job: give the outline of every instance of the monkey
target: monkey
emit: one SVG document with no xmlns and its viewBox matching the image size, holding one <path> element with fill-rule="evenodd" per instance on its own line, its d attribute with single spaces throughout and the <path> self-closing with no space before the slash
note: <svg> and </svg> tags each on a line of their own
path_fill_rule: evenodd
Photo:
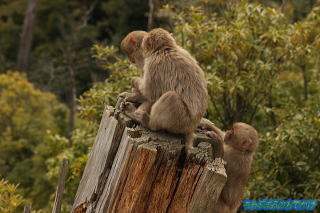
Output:
<svg viewBox="0 0 320 213">
<path fill-rule="evenodd" d="M 257 131 L 251 126 L 247 124 L 238 122 L 233 124 L 232 129 L 225 132 L 222 131 L 207 120 L 206 123 L 207 127 L 211 126 L 210 127 L 212 131 L 208 132 L 208 136 L 217 139 L 222 138 L 219 136 L 224 136 L 223 146 L 224 150 L 224 155 L 223 159 L 227 162 L 226 166 L 227 180 L 225 185 L 215 206 L 213 213 L 236 213 L 238 209 L 242 202 L 242 197 L 244 193 L 245 187 L 248 181 L 251 166 L 254 155 L 259 144 L 259 139 Z"/>
<path fill-rule="evenodd" d="M 138 68 L 140 72 L 140 77 L 144 76 L 143 75 L 144 58 L 141 46 L 142 41 L 144 36 L 148 34 L 146 31 L 132 31 L 121 41 L 120 48 L 127 54 L 129 61 L 137 65 Z M 135 87 L 134 89 L 133 87 L 132 92 L 123 92 L 118 96 L 123 98 L 127 101 L 138 103 L 140 103 L 140 104 L 145 101 L 145 99 L 139 91 Z M 143 111 L 145 106 L 141 106 L 141 107 Z"/>
<path fill-rule="evenodd" d="M 143 72 L 144 58 L 141 46 L 144 35 L 145 37 L 148 33 L 145 31 L 133 31 L 128 34 L 122 41 L 120 46 L 122 50 L 126 53 L 128 57 L 131 62 L 136 64 L 140 71 L 140 76 L 143 77 Z M 137 89 L 133 88 L 131 93 L 127 92 L 122 92 L 119 96 L 123 98 L 127 101 L 133 102 L 141 104 L 144 100 L 141 93 Z M 223 156 L 223 145 L 219 143 L 221 141 L 215 140 L 210 139 L 205 141 L 208 142 L 212 145 L 214 156 L 218 158 Z M 141 105 L 136 111 L 136 113 L 144 113 L 142 111 L 150 113 L 151 104 L 146 102 Z M 210 121 L 204 118 L 202 118 L 200 126 L 202 123 L 203 128 Z M 195 140 L 196 145 L 204 138 L 196 138 L 201 140 Z M 182 52 L 187 51 L 178 46 Z"/>
<path fill-rule="evenodd" d="M 208 96 L 206 82 L 203 71 L 200 67 L 195 59 L 185 50 L 176 44 L 175 40 L 169 32 L 161 28 L 157 28 L 152 30 L 143 38 L 141 46 L 144 58 L 143 74 L 142 78 L 136 77 L 132 79 L 132 86 L 137 89 L 147 100 L 141 104 L 150 109 L 150 114 L 148 111 L 136 110 L 135 106 L 129 102 L 125 102 L 124 113 L 133 119 L 138 121 L 144 126 L 154 131 L 161 130 L 165 130 L 172 133 L 184 135 L 185 146 L 187 151 L 194 150 L 193 144 L 194 132 L 207 108 L 207 100 Z"/>
<path fill-rule="evenodd" d="M 129 61 L 136 64 L 140 71 L 140 77 L 143 77 L 143 72 L 144 58 L 141 46 L 144 35 L 145 37 L 148 33 L 145 31 L 140 31 L 134 31 L 129 33 L 122 41 L 120 46 L 121 50 L 127 54 Z M 133 88 L 131 93 L 129 92 L 123 92 L 118 96 L 123 98 L 127 101 L 141 104 L 144 100 L 141 93 L 137 89 Z M 215 157 L 219 157 L 223 156 L 223 145 L 219 144 L 219 140 L 214 140 L 210 139 L 205 141 L 211 143 L 213 151 L 213 153 L 218 153 Z M 140 111 L 144 111 L 150 114 L 151 105 L 146 103 L 142 105 L 136 110 Z M 202 128 L 206 128 L 205 126 L 209 124 L 210 126 L 210 121 L 204 118 L 203 118 L 200 124 Z M 197 145 L 204 138 L 197 138 L 195 142 Z M 180 51 L 186 51 L 181 48 Z M 135 112 L 138 113 L 140 112 Z"/>
<path fill-rule="evenodd" d="M 144 59 L 143 52 L 141 46 L 143 38 L 149 34 L 145 31 L 132 31 L 121 41 L 120 48 L 126 53 L 128 57 L 130 62 L 135 63 L 140 70 L 140 75 L 142 78 L 143 74 Z"/>
</svg>

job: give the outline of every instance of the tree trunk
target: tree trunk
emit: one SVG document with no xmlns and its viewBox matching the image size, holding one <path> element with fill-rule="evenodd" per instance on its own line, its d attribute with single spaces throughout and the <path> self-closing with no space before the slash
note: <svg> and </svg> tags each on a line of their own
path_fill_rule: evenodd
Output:
<svg viewBox="0 0 320 213">
<path fill-rule="evenodd" d="M 149 7 L 148 20 L 148 30 L 151 30 L 153 26 L 154 14 L 154 1 L 156 0 L 148 0 Z"/>
<path fill-rule="evenodd" d="M 175 213 L 179 212 L 204 213 L 212 211 L 226 181 L 226 176 L 223 159 L 219 158 L 213 160 L 208 155 L 208 150 L 211 150 L 210 145 L 205 143 L 200 143 L 198 151 L 192 154 L 186 155 L 182 141 L 182 137 L 161 132 L 152 132 L 135 124 L 132 120 L 108 106 L 104 113 L 96 139 L 92 149 L 74 201 L 72 212 L 78 213 L 82 212 L 109 213 L 149 213 L 166 212 Z M 203 134 L 200 138 L 204 135 L 202 131 L 196 134 Z"/>
<path fill-rule="evenodd" d="M 76 109 L 76 90 L 75 73 L 75 69 L 73 65 L 69 63 L 68 67 L 70 79 L 70 89 L 69 94 L 70 92 L 69 103 L 70 114 L 69 117 L 69 142 L 70 144 L 68 145 L 72 146 L 72 138 L 71 138 L 73 130 L 74 130 L 75 119 Z M 72 61 L 71 63 L 73 63 Z"/>
<path fill-rule="evenodd" d="M 24 20 L 23 29 L 20 39 L 20 42 L 18 55 L 17 66 L 17 70 L 24 72 L 28 69 L 30 54 L 32 44 L 32 40 L 35 22 L 36 20 L 36 10 L 37 4 L 36 0 L 28 0 L 28 4 Z"/>
</svg>

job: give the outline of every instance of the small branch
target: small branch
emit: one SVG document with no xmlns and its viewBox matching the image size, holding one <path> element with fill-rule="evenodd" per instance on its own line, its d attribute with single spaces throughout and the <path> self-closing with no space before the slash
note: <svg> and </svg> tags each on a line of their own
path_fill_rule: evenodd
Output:
<svg viewBox="0 0 320 213">
<path fill-rule="evenodd" d="M 61 211 L 61 207 L 62 203 L 63 193 L 65 185 L 65 179 L 67 174 L 68 168 L 68 161 L 67 159 L 63 159 L 62 164 L 61 162 L 61 167 L 60 172 L 59 179 L 56 192 L 54 206 L 52 212 L 53 213 L 60 213 Z"/>
<path fill-rule="evenodd" d="M 30 54 L 34 29 L 34 27 L 36 19 L 37 5 L 37 1 L 35 0 L 28 0 L 28 4 L 26 12 L 24 19 L 22 34 L 21 33 L 19 48 L 17 64 L 17 70 L 24 72 L 27 70 L 29 63 Z"/>
<path fill-rule="evenodd" d="M 287 2 L 287 0 L 282 0 L 281 7 L 280 6 L 280 10 L 282 13 Z"/>
<path fill-rule="evenodd" d="M 23 213 L 31 213 L 32 211 L 31 204 L 27 204 L 29 205 L 24 206 L 24 210 Z"/>
</svg>

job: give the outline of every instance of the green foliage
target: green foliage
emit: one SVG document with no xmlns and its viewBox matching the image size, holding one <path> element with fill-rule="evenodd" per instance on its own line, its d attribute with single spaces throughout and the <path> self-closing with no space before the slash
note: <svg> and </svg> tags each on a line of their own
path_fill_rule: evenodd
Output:
<svg viewBox="0 0 320 213">
<path fill-rule="evenodd" d="M 174 36 L 179 44 L 191 52 L 205 72 L 208 83 L 209 95 L 209 107 L 207 116 L 221 127 L 228 128 L 233 121 L 242 121 L 252 124 L 259 130 L 261 141 L 246 196 L 253 199 L 268 198 L 316 198 L 320 197 L 319 148 L 319 113 L 320 27 L 320 7 L 316 7 L 307 15 L 312 6 L 299 7 L 308 3 L 297 0 L 289 1 L 282 8 L 278 10 L 282 1 L 275 1 L 262 2 L 275 8 L 263 6 L 252 1 L 239 1 L 241 4 L 230 4 L 233 0 L 226 1 L 216 0 L 194 0 L 186 2 L 171 1 L 175 6 L 168 5 L 155 15 L 168 18 Z M 67 138 L 67 123 L 68 111 L 64 105 L 59 104 L 55 96 L 34 88 L 24 75 L 14 72 L 0 74 L 0 178 L 4 177 L 14 184 L 19 183 L 22 194 L 32 201 L 34 209 L 43 208 L 43 212 L 50 212 L 61 161 L 64 157 L 69 160 L 69 170 L 64 197 L 63 212 L 69 212 L 79 182 L 105 106 L 115 104 L 118 94 L 130 88 L 130 78 L 139 74 L 138 69 L 127 60 L 122 58 L 114 46 L 95 45 L 92 50 L 94 59 L 102 64 L 103 74 L 95 66 L 89 56 L 93 41 L 104 39 L 108 43 L 117 44 L 128 31 L 146 28 L 146 17 L 147 5 L 135 0 L 123 2 L 115 0 L 104 1 L 62 1 L 39 0 L 38 17 L 32 48 L 31 65 L 27 76 L 40 87 L 58 94 L 61 100 L 66 101 L 66 94 L 70 89 L 70 65 L 74 65 L 76 86 L 79 94 L 86 90 L 92 82 L 110 74 L 109 78 L 101 83 L 96 83 L 79 98 L 80 108 L 79 116 L 84 120 L 78 119 L 71 138 Z M 0 4 L 0 52 L 1 72 L 14 67 L 26 4 L 21 0 L 7 0 Z M 1 179 L 0 184 L 0 212 L 15 212 L 24 199 L 16 192 L 16 187 Z"/>
<path fill-rule="evenodd" d="M 88 154 L 93 143 L 97 130 L 97 126 L 93 123 L 86 122 L 82 121 L 78 127 L 74 130 L 71 138 L 72 142 L 72 147 L 69 146 L 69 139 L 61 136 L 57 134 L 51 134 L 47 144 L 44 144 L 44 147 L 50 147 L 55 148 L 50 158 L 46 159 L 46 166 L 48 170 L 46 176 L 48 180 L 52 183 L 57 183 L 62 160 L 65 158 L 69 160 L 69 170 L 66 182 L 66 186 L 64 192 L 63 208 L 63 212 L 69 212 L 71 211 L 69 203 L 72 203 L 81 178 L 86 162 L 87 162 Z M 54 194 L 51 194 L 50 199 L 50 204 L 52 204 L 54 200 Z M 47 210 L 50 211 L 51 205 L 49 209 L 47 205 Z"/>
<path fill-rule="evenodd" d="M 123 36 L 127 33 L 135 29 L 147 29 L 147 20 L 148 2 L 143 3 L 139 0 L 128 0 L 124 1 L 112 0 L 105 1 L 99 0 L 66 1 L 62 0 L 53 1 L 49 0 L 37 0 L 36 22 L 33 34 L 33 39 L 30 57 L 30 65 L 28 71 L 28 76 L 31 81 L 41 88 L 55 93 L 64 102 L 68 101 L 66 95 L 70 90 L 70 82 L 73 78 L 69 72 L 71 64 L 74 70 L 74 78 L 76 85 L 77 96 L 88 90 L 93 82 L 104 80 L 107 74 L 101 71 L 90 58 L 90 47 L 95 43 L 111 43 L 118 44 Z M 0 74 L 9 69 L 13 69 L 17 60 L 20 36 L 22 31 L 27 2 L 23 0 L 3 0 L 0 5 L 0 12 L 1 16 L 0 21 L 0 62 L 2 66 L 0 68 Z"/>
<path fill-rule="evenodd" d="M 18 185 L 10 184 L 7 180 L 1 179 L 0 180 L 0 212 L 5 213 L 12 213 L 17 212 L 17 208 L 22 205 L 25 201 L 23 197 L 19 194 L 17 189 L 18 187 Z"/>
<path fill-rule="evenodd" d="M 286 199 L 291 198 L 319 198 L 320 194 L 319 164 L 320 144 L 320 118 L 320 99 L 315 100 L 303 109 L 292 105 L 293 110 L 282 120 L 282 122 L 275 130 L 266 132 L 261 139 L 260 149 L 256 157 L 256 162 L 253 171 L 253 176 L 250 182 L 250 191 L 249 196 L 255 199 L 268 198 Z"/>
<path fill-rule="evenodd" d="M 287 54 L 286 26 L 287 22 L 282 14 L 271 8 L 264 8 L 262 5 L 242 3 L 236 7 L 226 10 L 220 17 L 213 14 L 208 15 L 200 8 L 196 8 L 192 7 L 185 9 L 173 16 L 176 21 L 175 30 L 176 37 L 179 43 L 190 51 L 197 59 L 207 75 L 210 100 L 209 115 L 213 120 L 217 119 L 226 128 L 235 121 L 241 121 L 252 123 L 253 118 L 259 111 L 264 110 L 264 106 L 268 103 L 268 98 L 277 79 L 277 75 L 282 65 L 278 60 Z"/>
<path fill-rule="evenodd" d="M 130 80 L 132 76 L 138 75 L 138 71 L 136 67 L 130 63 L 127 59 L 123 59 L 116 54 L 118 49 L 113 46 L 108 47 L 104 47 L 96 45 L 92 48 L 95 52 L 93 57 L 100 60 L 105 64 L 101 66 L 106 70 L 113 71 L 110 77 L 102 83 L 97 83 L 89 90 L 83 94 L 79 101 L 81 108 L 79 115 L 87 120 L 92 121 L 98 124 L 100 121 L 104 107 L 107 105 L 115 105 L 118 94 L 122 92 L 131 88 Z"/>
<path fill-rule="evenodd" d="M 53 193 L 54 187 L 51 183 L 47 181 L 45 176 L 46 170 L 45 163 L 45 159 L 52 155 L 52 147 L 43 147 L 43 145 L 48 139 L 47 129 L 55 133 L 59 133 L 60 126 L 65 126 L 66 120 L 55 116 L 60 113 L 65 114 L 67 109 L 58 103 L 54 95 L 37 90 L 33 86 L 27 79 L 25 75 L 12 71 L 5 74 L 0 74 L 0 116 L 1 120 L 0 127 L 0 172 L 1 176 L 15 183 L 19 183 L 23 190 L 25 196 L 34 200 L 33 206 L 37 208 L 47 203 L 47 198 Z"/>
</svg>

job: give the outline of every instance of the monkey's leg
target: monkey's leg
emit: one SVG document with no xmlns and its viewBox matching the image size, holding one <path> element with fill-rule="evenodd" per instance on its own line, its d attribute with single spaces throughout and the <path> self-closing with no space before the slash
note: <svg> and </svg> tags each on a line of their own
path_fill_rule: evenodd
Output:
<svg viewBox="0 0 320 213">
<path fill-rule="evenodd" d="M 149 118 L 149 113 L 152 103 L 148 101 L 143 102 L 138 108 L 135 107 L 133 103 L 124 101 L 124 106 L 122 106 L 122 109 L 124 109 L 124 113 L 131 118 L 141 123 L 142 125 L 143 126 L 148 128 Z"/>
<path fill-rule="evenodd" d="M 166 130 L 169 132 L 179 134 L 185 134 L 185 143 L 187 151 L 191 151 L 195 149 L 193 145 L 194 135 L 194 131 L 199 121 L 199 120 L 191 118 L 187 107 L 182 100 L 179 94 L 173 91 L 169 91 L 162 95 L 155 103 L 151 108 L 150 119 L 148 126 L 151 130 Z"/>
<path fill-rule="evenodd" d="M 159 130 L 166 130 L 173 133 L 180 134 L 185 134 L 194 131 L 189 131 L 191 125 L 190 120 L 190 116 L 188 112 L 187 108 L 181 99 L 179 94 L 173 91 L 170 91 L 163 94 L 153 105 L 151 109 L 150 116 L 149 128 L 156 131 Z"/>
<path fill-rule="evenodd" d="M 196 148 L 194 146 L 194 140 L 196 137 L 197 136 L 193 133 L 188 133 L 190 134 L 186 134 L 185 137 L 185 147 L 187 152 L 191 152 L 196 150 Z"/>
</svg>

